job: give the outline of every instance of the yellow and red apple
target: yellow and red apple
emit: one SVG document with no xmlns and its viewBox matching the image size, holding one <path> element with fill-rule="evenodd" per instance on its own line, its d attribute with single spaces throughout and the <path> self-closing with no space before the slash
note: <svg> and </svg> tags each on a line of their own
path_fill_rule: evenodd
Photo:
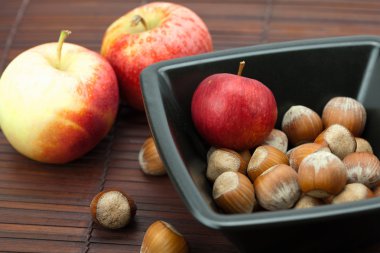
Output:
<svg viewBox="0 0 380 253">
<path fill-rule="evenodd" d="M 193 55 L 209 52 L 213 49 L 211 37 L 207 27 L 200 17 L 191 10 L 183 6 L 177 4 L 162 2 L 153 2 L 136 8 L 130 11 L 112 23 L 106 31 L 103 40 L 101 50 L 101 54 L 106 57 L 113 67 L 118 78 L 120 89 L 122 99 L 126 101 L 131 107 L 143 111 L 144 107 L 140 86 L 140 74 L 143 69 L 149 65 L 164 60 Z"/>
<path fill-rule="evenodd" d="M 62 38 L 59 43 L 46 43 L 24 51 L 11 62 L 4 71 L 0 80 L 0 122 L 1 128 L 6 138 L 15 149 L 29 158 L 42 162 L 59 164 L 68 162 L 80 157 L 95 147 L 98 143 L 109 131 L 115 120 L 119 103 L 119 94 L 116 76 L 110 64 L 100 54 L 75 44 L 64 43 Z"/>
</svg>

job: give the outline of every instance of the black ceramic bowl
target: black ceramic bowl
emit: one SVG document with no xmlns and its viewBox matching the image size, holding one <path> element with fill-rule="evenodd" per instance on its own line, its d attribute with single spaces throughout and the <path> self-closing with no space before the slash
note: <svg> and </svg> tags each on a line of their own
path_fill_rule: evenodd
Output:
<svg viewBox="0 0 380 253">
<path fill-rule="evenodd" d="M 212 185 L 205 178 L 206 162 L 206 154 L 209 147 L 198 134 L 193 125 L 190 112 L 192 95 L 199 83 L 206 77 L 212 74 L 221 72 L 236 73 L 240 61 L 245 60 L 247 64 L 242 75 L 259 80 L 270 88 L 276 97 L 279 111 L 277 128 L 285 111 L 292 105 L 300 104 L 311 108 L 320 114 L 327 101 L 334 96 L 345 96 L 354 97 L 364 104 L 367 110 L 367 123 L 363 136 L 370 141 L 376 154 L 380 155 L 380 37 L 358 36 L 277 43 L 240 48 L 162 62 L 148 67 L 141 75 L 143 93 L 148 120 L 160 153 L 173 183 L 193 216 L 204 225 L 221 231 L 243 252 L 325 252 L 367 246 L 379 239 L 378 232 L 380 225 L 380 197 L 346 204 L 324 206 L 301 210 L 265 211 L 248 214 L 227 215 L 218 211 L 211 198 Z"/>
</svg>

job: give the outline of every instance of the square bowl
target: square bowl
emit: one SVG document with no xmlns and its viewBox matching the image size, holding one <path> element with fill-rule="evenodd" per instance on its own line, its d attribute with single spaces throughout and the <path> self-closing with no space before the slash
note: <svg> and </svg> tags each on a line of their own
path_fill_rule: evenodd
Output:
<svg viewBox="0 0 380 253">
<path fill-rule="evenodd" d="M 219 212 L 212 199 L 212 186 L 206 179 L 206 154 L 210 147 L 198 134 L 191 120 L 191 101 L 193 93 L 201 81 L 208 76 L 215 73 L 236 73 L 240 61 L 245 60 L 246 66 L 242 75 L 259 80 L 271 89 L 277 101 L 278 113 L 276 128 L 280 128 L 282 116 L 290 106 L 299 104 L 309 107 L 321 115 L 324 106 L 329 99 L 335 96 L 347 96 L 355 98 L 363 103 L 367 111 L 367 123 L 363 135 L 371 144 L 376 155 L 380 154 L 380 135 L 378 131 L 380 124 L 380 37 L 368 36 L 352 36 L 277 43 L 232 49 L 157 63 L 145 69 L 141 75 L 142 89 L 147 117 L 160 154 L 172 181 L 190 212 L 198 221 L 206 226 L 220 231 L 235 244 L 241 252 L 277 252 L 281 250 L 296 252 L 327 252 L 338 249 L 351 249 L 370 245 L 378 240 L 377 231 L 380 225 L 380 197 L 338 205 L 327 205 L 306 209 L 293 209 L 277 211 L 263 211 L 246 214 L 224 214 Z"/>
</svg>

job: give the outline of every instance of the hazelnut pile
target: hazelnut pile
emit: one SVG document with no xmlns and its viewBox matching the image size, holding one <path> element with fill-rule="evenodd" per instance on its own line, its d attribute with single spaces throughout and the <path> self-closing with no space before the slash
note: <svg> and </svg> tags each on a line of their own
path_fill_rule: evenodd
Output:
<svg viewBox="0 0 380 253">
<path fill-rule="evenodd" d="M 225 213 L 248 213 L 258 210 L 277 210 L 293 208 L 307 208 L 327 204 L 335 204 L 365 199 L 375 196 L 380 196 L 380 161 L 374 154 L 370 143 L 361 136 L 366 124 L 366 111 L 363 105 L 355 99 L 348 97 L 334 97 L 326 103 L 321 116 L 310 108 L 302 105 L 291 106 L 282 118 L 281 129 L 274 129 L 262 144 L 251 151 L 247 150 L 239 152 L 231 149 L 211 147 L 207 155 L 207 167 L 206 176 L 213 185 L 213 198 L 217 206 Z"/>
</svg>

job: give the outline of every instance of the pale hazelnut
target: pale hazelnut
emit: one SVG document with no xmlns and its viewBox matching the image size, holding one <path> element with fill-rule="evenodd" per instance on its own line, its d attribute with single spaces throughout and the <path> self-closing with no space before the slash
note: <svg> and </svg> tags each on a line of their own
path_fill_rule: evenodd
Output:
<svg viewBox="0 0 380 253">
<path fill-rule="evenodd" d="M 329 148 L 326 146 L 316 143 L 305 143 L 296 147 L 291 150 L 288 155 L 289 160 L 289 164 L 294 170 L 298 171 L 299 166 L 304 158 L 310 154 L 321 150 L 330 152 Z"/>
<path fill-rule="evenodd" d="M 288 139 L 286 134 L 282 131 L 277 129 L 273 129 L 261 145 L 269 145 L 274 147 L 285 153 L 287 152 L 288 146 Z"/>
<path fill-rule="evenodd" d="M 296 209 L 309 208 L 317 206 L 323 205 L 324 203 L 321 199 L 306 195 L 303 195 L 297 202 L 294 207 Z"/>
<path fill-rule="evenodd" d="M 207 178 L 212 182 L 214 182 L 218 176 L 227 171 L 232 171 L 239 172 L 244 174 L 246 173 L 247 163 L 239 153 L 230 149 L 224 148 L 217 148 L 212 151 L 209 155 L 206 174 Z"/>
<path fill-rule="evenodd" d="M 251 157 L 251 153 L 250 150 L 247 149 L 247 150 L 238 151 L 238 153 L 246 163 L 247 165 Z M 211 146 L 208 151 L 206 157 L 207 155 L 207 162 L 208 162 L 211 155 L 214 151 L 218 149 L 219 148 L 217 148 L 213 146 Z"/>
<path fill-rule="evenodd" d="M 301 105 L 297 105 L 289 108 L 287 112 L 284 114 L 282 122 L 282 131 L 286 134 L 288 138 L 290 143 L 294 146 L 313 141 L 323 130 L 323 126 L 322 121 L 320 117 L 316 112 L 309 108 Z"/>
<path fill-rule="evenodd" d="M 256 204 L 255 193 L 254 188 L 251 182 L 248 177 L 238 172 L 227 171 L 220 175 L 215 181 L 213 187 L 213 198 L 215 202 L 224 212 L 229 213 L 248 213 L 252 212 Z"/>
<path fill-rule="evenodd" d="M 335 195 L 339 193 L 344 187 L 347 181 L 347 172 L 345 166 L 341 160 L 335 155 L 329 152 L 323 151 L 320 151 L 313 153 L 304 158 L 299 167 L 298 172 L 298 178 L 301 190 L 306 194 L 313 197 L 320 198 L 324 198 L 330 195 Z"/>
<path fill-rule="evenodd" d="M 358 137 L 355 137 L 355 138 L 357 145 L 355 152 L 368 152 L 373 153 L 373 150 L 371 145 L 366 139 Z"/>
<path fill-rule="evenodd" d="M 342 191 L 337 195 L 332 198 L 331 204 L 336 204 L 349 202 L 361 200 L 373 197 L 374 195 L 372 191 L 366 186 L 364 184 L 358 183 L 351 183 L 346 185 Z"/>
<path fill-rule="evenodd" d="M 273 166 L 261 174 L 254 182 L 254 187 L 258 203 L 264 208 L 268 210 L 276 210 L 287 209 L 293 207 L 300 197 L 301 193 L 298 183 L 297 179 L 298 177 L 296 172 L 288 165 L 282 164 L 278 164 Z"/>
<path fill-rule="evenodd" d="M 144 236 L 141 247 L 140 253 L 159 253 L 163 252 L 168 253 L 189 253 L 189 247 L 183 235 L 179 232 L 170 224 L 166 222 L 160 220 L 151 224 L 147 230 Z"/>
<path fill-rule="evenodd" d="M 380 162 L 378 158 L 374 154 L 367 152 L 355 152 L 348 155 L 342 160 L 345 165 L 347 170 L 348 179 L 348 183 L 355 183 L 355 182 L 364 184 L 369 187 L 375 186 L 380 180 Z"/>
<path fill-rule="evenodd" d="M 104 190 L 106 191 L 99 192 L 92 200 L 90 205 L 91 213 L 93 220 L 98 224 L 106 228 L 113 229 L 118 229 L 123 227 L 130 223 L 136 213 L 137 208 L 134 201 L 131 197 L 124 193 L 118 190 Z"/>
<path fill-rule="evenodd" d="M 341 125 L 337 124 L 333 124 L 326 129 L 321 133 L 317 137 L 314 142 L 324 145 L 327 145 L 332 153 L 336 155 L 341 159 L 342 159 L 347 155 L 353 152 L 355 152 L 356 148 L 356 141 L 353 135 L 348 129 Z"/>
<path fill-rule="evenodd" d="M 364 129 L 366 121 L 366 111 L 363 105 L 358 101 L 352 98 L 348 97 L 335 97 L 328 101 L 323 110 L 322 115 L 322 120 L 325 128 L 326 128 L 334 124 L 338 124 L 342 125 L 348 129 L 354 136 L 360 136 Z"/>
<path fill-rule="evenodd" d="M 157 150 L 154 140 L 152 137 L 148 137 L 145 141 L 140 149 L 138 157 L 138 160 L 141 168 L 144 173 L 148 175 L 152 175 L 157 176 L 166 174 L 166 170 Z"/>
<path fill-rule="evenodd" d="M 288 164 L 288 159 L 285 153 L 274 147 L 269 145 L 264 145 L 256 148 L 248 164 L 247 169 L 247 174 L 249 178 L 250 178 L 252 182 L 261 174 L 268 169 L 274 165 L 279 164 Z"/>
</svg>

